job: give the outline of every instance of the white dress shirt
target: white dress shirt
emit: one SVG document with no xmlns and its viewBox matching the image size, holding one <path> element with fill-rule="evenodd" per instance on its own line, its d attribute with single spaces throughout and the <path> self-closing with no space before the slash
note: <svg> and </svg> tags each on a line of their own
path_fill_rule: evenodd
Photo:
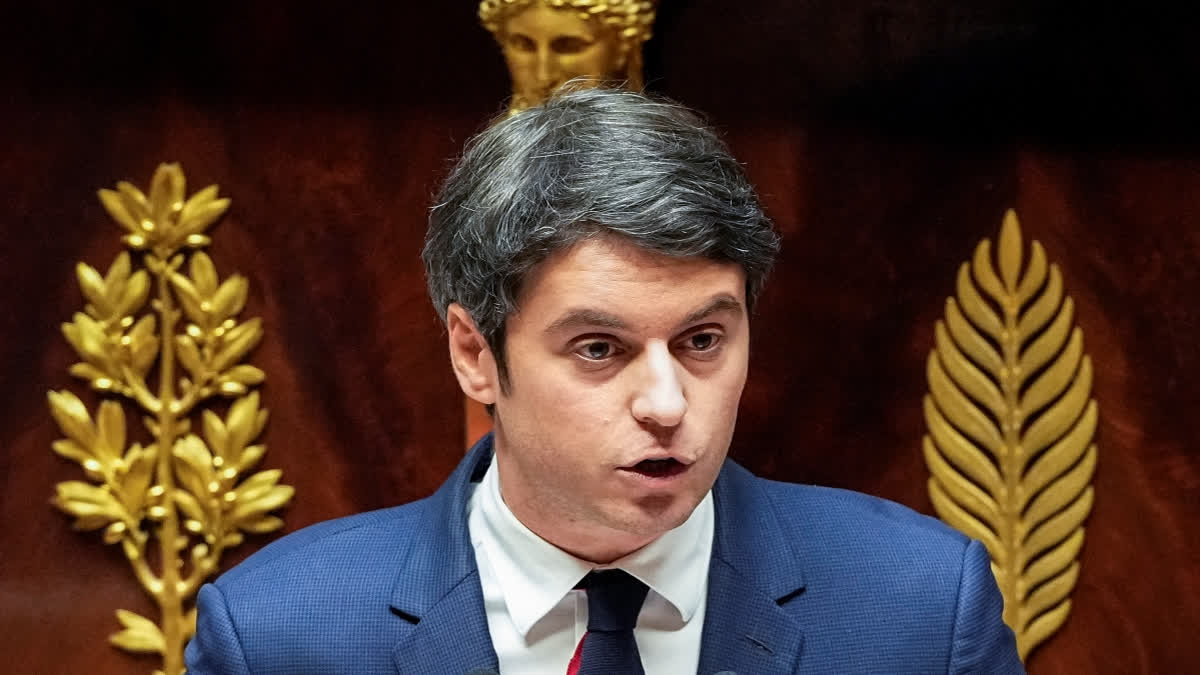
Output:
<svg viewBox="0 0 1200 675">
<path fill-rule="evenodd" d="M 479 571 L 489 630 L 502 675 L 565 675 L 577 645 L 586 632 L 588 613 L 586 593 L 573 587 L 592 569 L 621 568 L 650 587 L 634 632 L 646 675 L 693 673 L 697 672 L 706 604 L 709 566 L 714 528 L 713 499 L 710 491 L 684 524 L 664 534 L 650 544 L 610 564 L 598 566 L 570 555 L 537 536 L 516 518 L 501 498 L 497 465 L 493 461 L 468 503 L 468 525 Z"/>
</svg>

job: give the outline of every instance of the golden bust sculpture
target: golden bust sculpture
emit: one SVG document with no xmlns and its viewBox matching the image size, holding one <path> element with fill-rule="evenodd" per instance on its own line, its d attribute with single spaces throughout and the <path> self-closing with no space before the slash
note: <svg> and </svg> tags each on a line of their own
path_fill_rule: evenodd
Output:
<svg viewBox="0 0 1200 675">
<path fill-rule="evenodd" d="M 623 82 L 625 86 L 640 90 L 643 84 L 641 47 L 650 36 L 655 14 L 655 2 L 643 0 L 481 0 L 478 18 L 496 39 L 506 59 L 512 82 L 513 93 L 509 111 L 514 113 L 539 103 L 558 86 L 569 80 L 580 77 L 601 81 Z"/>
</svg>

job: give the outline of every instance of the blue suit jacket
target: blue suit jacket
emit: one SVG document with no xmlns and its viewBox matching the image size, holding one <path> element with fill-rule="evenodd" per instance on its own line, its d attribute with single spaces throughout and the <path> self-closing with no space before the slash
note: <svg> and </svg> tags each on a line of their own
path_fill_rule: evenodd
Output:
<svg viewBox="0 0 1200 675">
<path fill-rule="evenodd" d="M 1013 635 L 1001 621 L 1002 603 L 983 548 L 937 521 L 890 502 L 847 491 L 760 480 L 730 460 L 714 485 L 716 524 L 699 670 L 702 675 L 728 671 L 742 675 L 798 673 L 1021 673 Z M 476 445 L 448 480 L 432 497 L 406 505 L 318 524 L 272 543 L 199 592 L 197 633 L 186 650 L 190 674 L 390 673 L 440 675 L 499 670 L 490 638 L 465 514 L 472 481 L 478 481 L 493 455 L 490 436 Z"/>
</svg>

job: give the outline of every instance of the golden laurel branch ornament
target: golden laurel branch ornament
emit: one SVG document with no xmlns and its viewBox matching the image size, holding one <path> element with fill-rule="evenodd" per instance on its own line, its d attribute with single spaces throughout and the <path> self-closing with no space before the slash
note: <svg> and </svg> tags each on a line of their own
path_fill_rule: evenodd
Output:
<svg viewBox="0 0 1200 675">
<path fill-rule="evenodd" d="M 211 241 L 204 231 L 227 210 L 230 200 L 217 197 L 218 186 L 209 186 L 185 199 L 185 177 L 178 164 L 161 164 L 154 174 L 148 196 L 126 181 L 98 192 L 104 208 L 127 231 L 122 240 L 145 267 L 136 271 L 129 250 L 119 254 L 104 275 L 81 261 L 75 271 L 88 305 L 61 329 L 81 360 L 69 370 L 103 396 L 94 417 L 81 399 L 67 390 L 48 392 L 50 411 L 65 437 L 52 443 L 56 454 L 79 463 L 89 480 L 59 482 L 52 504 L 74 517 L 77 530 L 103 530 L 103 542 L 121 546 L 140 584 L 160 606 L 161 624 L 124 609 L 116 612 L 123 629 L 110 637 L 111 644 L 130 652 L 161 654 L 164 675 L 184 673 L 183 648 L 195 629 L 196 613 L 190 606 L 201 584 L 218 570 L 222 552 L 243 542 L 243 533 L 265 533 L 281 528 L 283 521 L 270 513 L 291 501 L 294 488 L 279 484 L 280 470 L 252 472 L 267 448 L 255 443 L 268 419 L 254 388 L 266 379 L 261 369 L 241 362 L 263 337 L 261 319 L 238 320 L 249 293 L 246 277 L 235 274 L 221 281 L 210 257 L 200 250 Z M 151 443 L 129 443 L 126 409 L 121 403 L 140 410 Z M 233 399 L 224 416 L 199 405 L 217 397 Z M 192 433 L 192 418 L 198 415 L 201 434 Z M 156 392 L 146 381 L 157 375 Z"/>
<path fill-rule="evenodd" d="M 937 514 L 950 525 L 985 544 L 992 560 L 992 569 L 1004 598 L 1004 620 L 1015 632 L 1021 659 L 1064 624 L 1071 608 L 1070 596 L 1080 573 L 1078 558 L 1084 539 L 1084 522 L 1093 505 L 1092 481 L 1098 454 L 1092 441 L 1097 424 L 1097 404 L 1090 396 L 1093 374 L 1091 361 L 1083 352 L 1082 332 L 1073 323 L 1074 303 L 1065 293 L 1059 267 L 1049 264 L 1042 246 L 1034 241 L 1027 261 L 1017 216 L 1010 210 L 1005 215 L 998 242 L 997 267 L 993 265 L 990 240 L 981 241 L 971 263 L 963 263 L 957 277 L 957 297 L 948 298 L 944 320 L 935 324 L 935 347 L 926 363 L 930 394 L 923 401 L 928 433 L 923 440 L 924 456 L 931 473 L 928 490 Z"/>
</svg>

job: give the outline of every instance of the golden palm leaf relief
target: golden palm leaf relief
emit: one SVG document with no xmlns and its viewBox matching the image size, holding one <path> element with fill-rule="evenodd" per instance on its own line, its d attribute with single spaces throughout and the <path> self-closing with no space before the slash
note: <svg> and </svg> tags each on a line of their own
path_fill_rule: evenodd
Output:
<svg viewBox="0 0 1200 675">
<path fill-rule="evenodd" d="M 130 252 L 121 252 L 104 275 L 81 261 L 75 271 L 88 305 L 63 326 L 63 334 L 82 360 L 69 370 L 103 396 L 94 418 L 83 401 L 67 389 L 48 393 L 50 411 L 65 437 L 53 443 L 54 452 L 81 465 L 88 480 L 59 482 L 53 504 L 74 518 L 76 530 L 102 530 L 105 544 L 120 544 L 139 582 L 159 605 L 162 625 L 128 610 L 116 610 L 122 628 L 109 642 L 127 651 L 161 654 L 166 675 L 183 673 L 183 647 L 195 630 L 195 608 L 187 609 L 202 583 L 217 571 L 222 552 L 243 542 L 244 534 L 276 531 L 284 522 L 270 513 L 290 502 L 294 488 L 279 484 L 280 470 L 252 471 L 265 452 L 265 445 L 256 442 L 269 417 L 254 388 L 266 379 L 262 369 L 241 362 L 263 337 L 260 319 L 238 320 L 248 295 L 248 281 L 236 273 L 221 281 L 210 257 L 200 250 L 212 240 L 203 232 L 227 210 L 230 200 L 217 197 L 217 186 L 210 186 L 185 199 L 185 178 L 178 164 L 159 165 L 148 196 L 126 181 L 98 194 L 108 213 L 127 231 L 122 239 L 146 269 L 136 269 Z M 151 443 L 129 443 L 124 403 L 140 409 Z M 218 397 L 233 399 L 224 417 L 199 405 Z M 192 418 L 198 415 L 201 434 L 192 433 Z M 157 374 L 157 388 L 146 382 Z"/>
<path fill-rule="evenodd" d="M 923 452 L 931 474 L 927 488 L 936 511 L 945 522 L 987 545 L 994 573 L 1005 600 L 1004 620 L 1015 632 L 1021 659 L 1062 625 L 1071 610 L 1070 595 L 1078 579 L 1085 520 L 1092 507 L 1097 450 L 1092 441 L 1097 423 L 1097 404 L 1091 399 L 1092 363 L 1083 352 L 1082 332 L 1073 323 L 1074 303 L 1064 292 L 1060 269 L 1048 263 L 1042 246 L 1034 240 L 1027 261 L 1018 220 L 1011 209 L 1004 217 L 994 265 L 990 240 L 981 241 L 971 262 L 960 266 L 955 297 L 947 299 L 945 317 L 935 325 L 935 345 L 926 364 L 930 392 L 923 402 L 928 434 L 923 440 Z"/>
</svg>

